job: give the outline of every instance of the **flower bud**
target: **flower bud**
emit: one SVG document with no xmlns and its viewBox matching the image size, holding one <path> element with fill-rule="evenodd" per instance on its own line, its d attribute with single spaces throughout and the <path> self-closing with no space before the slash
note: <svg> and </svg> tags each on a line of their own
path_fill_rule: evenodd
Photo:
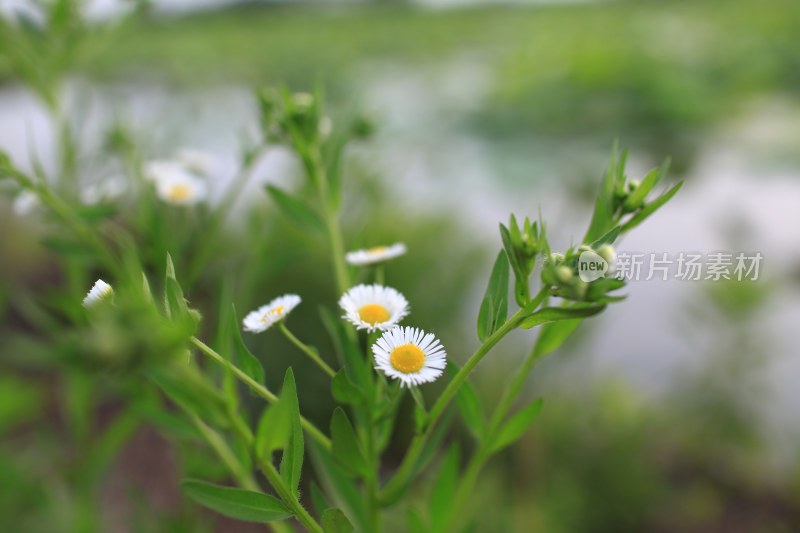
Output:
<svg viewBox="0 0 800 533">
<path fill-rule="evenodd" d="M 565 265 L 562 265 L 556 268 L 555 273 L 556 279 L 562 284 L 568 284 L 573 279 L 574 275 L 573 270 L 569 267 Z"/>
<path fill-rule="evenodd" d="M 617 258 L 617 254 L 613 246 L 609 244 L 604 244 L 595 251 L 599 256 L 605 260 L 609 267 L 607 273 L 613 273 L 615 270 Z"/>
</svg>

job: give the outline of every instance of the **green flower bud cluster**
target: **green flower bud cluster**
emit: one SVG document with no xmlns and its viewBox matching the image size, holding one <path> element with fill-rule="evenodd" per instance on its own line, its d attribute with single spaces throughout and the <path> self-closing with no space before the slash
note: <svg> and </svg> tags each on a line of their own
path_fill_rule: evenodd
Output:
<svg viewBox="0 0 800 533">
<path fill-rule="evenodd" d="M 576 249 L 570 248 L 565 254 L 557 253 L 549 253 L 545 258 L 541 272 L 541 279 L 544 285 L 550 288 L 551 294 L 567 300 L 598 303 L 605 303 L 622 299 L 618 297 L 608 296 L 609 292 L 624 287 L 625 281 L 607 276 L 613 273 L 616 261 L 616 252 L 611 244 L 605 243 L 595 248 L 591 245 L 583 244 Z M 598 256 L 608 264 L 605 277 L 601 277 L 593 281 L 585 281 L 579 274 L 579 262 L 582 254 L 589 252 Z"/>
<path fill-rule="evenodd" d="M 285 91 L 262 90 L 257 94 L 261 116 L 261 124 L 265 139 L 274 142 L 302 141 L 306 145 L 310 145 L 330 132 L 331 126 L 330 119 L 321 115 L 320 110 L 321 106 L 320 97 L 306 92 L 292 93 Z"/>
<path fill-rule="evenodd" d="M 501 224 L 500 229 L 503 244 L 515 276 L 515 297 L 518 305 L 523 307 L 531 301 L 529 279 L 535 267 L 537 254 L 548 248 L 543 222 L 532 222 L 526 217 L 521 227 L 519 225 L 514 215 L 512 213 L 508 226 Z"/>
</svg>

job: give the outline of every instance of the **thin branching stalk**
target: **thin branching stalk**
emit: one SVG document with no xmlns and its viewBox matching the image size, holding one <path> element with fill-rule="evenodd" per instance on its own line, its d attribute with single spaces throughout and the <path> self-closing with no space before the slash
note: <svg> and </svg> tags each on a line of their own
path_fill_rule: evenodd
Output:
<svg viewBox="0 0 800 533">
<path fill-rule="evenodd" d="M 287 338 L 293 344 L 304 353 L 326 373 L 330 377 L 332 378 L 337 374 L 319 355 L 315 350 L 301 341 L 287 328 L 283 322 L 280 322 L 278 326 L 281 331 Z"/>
<path fill-rule="evenodd" d="M 193 412 L 186 410 L 187 415 L 198 430 L 207 442 L 228 468 L 241 486 L 248 490 L 258 491 L 259 488 L 252 476 L 244 467 L 221 436 L 206 424 Z"/>
<path fill-rule="evenodd" d="M 279 473 L 271 462 L 264 460 L 260 466 L 262 471 L 267 479 L 276 491 L 282 500 L 287 504 L 294 515 L 309 532 L 316 533 L 323 533 L 323 529 L 319 524 L 308 512 L 299 501 L 295 494 L 285 484 Z"/>
<path fill-rule="evenodd" d="M 272 404 L 278 402 L 278 397 L 266 388 L 230 362 L 210 347 L 195 337 L 191 337 L 189 341 L 193 344 L 203 353 L 219 364 L 223 365 L 231 371 L 235 377 L 247 385 L 253 392 Z M 301 423 L 303 428 L 308 434 L 311 437 L 327 450 L 331 450 L 331 443 L 329 438 L 312 423 L 305 418 L 301 416 Z"/>
<path fill-rule="evenodd" d="M 469 375 L 480 362 L 498 342 L 517 326 L 520 320 L 529 314 L 538 307 L 547 295 L 546 291 L 542 290 L 529 305 L 518 311 L 511 317 L 498 329 L 476 350 L 450 382 L 431 408 L 424 431 L 413 439 L 400 466 L 392 479 L 386 484 L 381 499 L 384 504 L 389 504 L 394 501 L 412 479 L 421 454 L 437 423 Z"/>
</svg>

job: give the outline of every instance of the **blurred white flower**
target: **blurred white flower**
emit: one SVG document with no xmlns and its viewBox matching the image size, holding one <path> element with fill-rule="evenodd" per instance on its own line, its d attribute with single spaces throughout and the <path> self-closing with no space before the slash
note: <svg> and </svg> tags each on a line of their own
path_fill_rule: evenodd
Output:
<svg viewBox="0 0 800 533">
<path fill-rule="evenodd" d="M 37 194 L 29 190 L 22 190 L 15 198 L 12 205 L 13 212 L 19 216 L 24 216 L 29 214 L 41 205 L 41 202 Z"/>
<path fill-rule="evenodd" d="M 157 195 L 165 202 L 175 205 L 192 205 L 204 200 L 207 194 L 207 188 L 205 182 L 191 174 L 183 170 L 180 172 L 175 172 L 161 178 L 155 184 Z"/>
<path fill-rule="evenodd" d="M 386 376 L 400 380 L 402 385 L 408 387 L 434 381 L 441 376 L 446 365 L 446 351 L 433 334 L 427 334 L 421 329 L 410 327 L 396 327 L 384 333 L 372 346 L 376 369 L 382 371 Z"/>
<path fill-rule="evenodd" d="M 289 294 L 276 298 L 267 304 L 249 313 L 243 320 L 243 324 L 244 330 L 255 333 L 263 332 L 282 320 L 301 302 L 301 298 L 297 295 Z"/>
<path fill-rule="evenodd" d="M 109 297 L 113 294 L 113 290 L 112 286 L 101 279 L 98 279 L 94 284 L 83 301 L 83 307 L 89 307 Z"/>
<path fill-rule="evenodd" d="M 409 304 L 405 297 L 395 289 L 376 284 L 372 285 L 359 285 L 348 290 L 339 300 L 339 304 L 345 313 L 344 318 L 353 324 L 359 329 L 366 329 L 370 332 L 376 330 L 386 330 L 393 327 L 409 313 Z"/>
<path fill-rule="evenodd" d="M 367 249 L 359 250 L 347 253 L 345 257 L 346 261 L 350 264 L 358 266 L 368 265 L 389 260 L 405 254 L 407 250 L 403 243 L 396 243 L 389 246 L 379 246 Z"/>
</svg>

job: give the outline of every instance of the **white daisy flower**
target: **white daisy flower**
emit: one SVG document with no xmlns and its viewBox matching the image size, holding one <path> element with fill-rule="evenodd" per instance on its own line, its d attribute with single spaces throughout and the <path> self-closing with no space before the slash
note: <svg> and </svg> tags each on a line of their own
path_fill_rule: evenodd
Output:
<svg viewBox="0 0 800 533">
<path fill-rule="evenodd" d="M 172 174 L 161 179 L 155 183 L 157 195 L 165 202 L 175 205 L 193 205 L 205 199 L 207 192 L 206 184 L 200 179 L 184 170 L 180 172 Z"/>
<path fill-rule="evenodd" d="M 113 290 L 112 286 L 101 279 L 98 279 L 87 294 L 83 301 L 83 307 L 90 307 L 103 300 L 109 297 L 113 294 Z"/>
<path fill-rule="evenodd" d="M 426 334 L 423 330 L 411 327 L 397 327 L 384 333 L 372 347 L 375 360 L 375 368 L 391 378 L 400 379 L 402 386 L 410 387 L 435 380 L 441 376 L 446 365 L 446 351 L 437 338 L 431 333 Z"/>
<path fill-rule="evenodd" d="M 208 177 L 214 174 L 216 169 L 217 161 L 211 154 L 200 150 L 188 148 L 183 148 L 178 151 L 177 158 L 178 162 L 186 169 L 199 176 Z"/>
<path fill-rule="evenodd" d="M 243 320 L 243 324 L 244 330 L 255 333 L 259 333 L 264 331 L 285 318 L 301 301 L 299 295 L 289 294 L 277 298 L 265 305 L 249 313 Z"/>
<path fill-rule="evenodd" d="M 372 285 L 365 285 L 361 284 L 348 290 L 339 300 L 339 305 L 345 312 L 343 318 L 355 325 L 359 329 L 366 329 L 370 332 L 376 330 L 386 330 L 393 327 L 409 313 L 409 305 L 404 296 L 395 289 L 376 284 Z"/>
<path fill-rule="evenodd" d="M 396 243 L 389 246 L 379 246 L 367 249 L 359 250 L 347 253 L 345 257 L 347 262 L 350 264 L 358 266 L 368 265 L 389 260 L 405 254 L 407 250 L 403 243 Z"/>
</svg>

